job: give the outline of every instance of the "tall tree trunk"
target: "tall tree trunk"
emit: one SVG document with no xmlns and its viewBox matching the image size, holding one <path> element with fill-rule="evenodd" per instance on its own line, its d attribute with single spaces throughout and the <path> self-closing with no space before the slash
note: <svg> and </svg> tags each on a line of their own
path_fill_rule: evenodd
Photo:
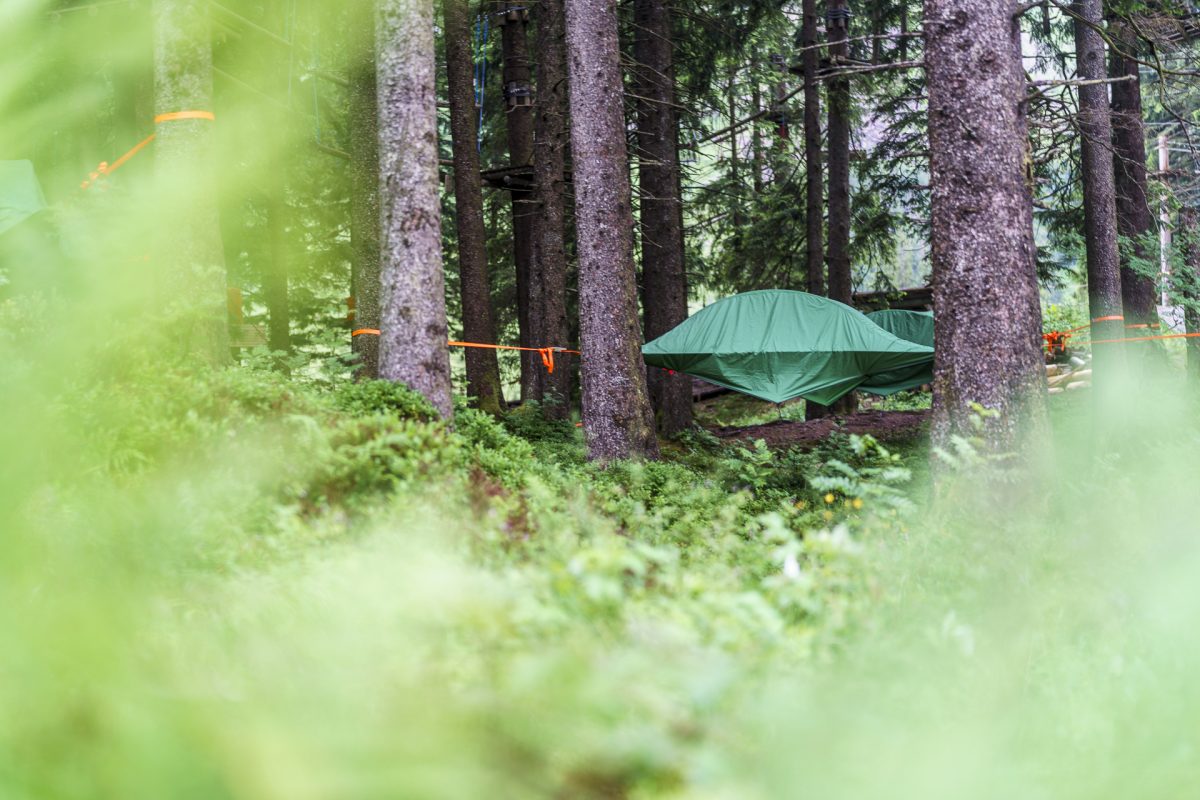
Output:
<svg viewBox="0 0 1200 800">
<path fill-rule="evenodd" d="M 853 288 L 849 248 L 851 228 L 850 148 L 850 84 L 847 76 L 828 80 L 828 249 L 826 254 L 828 265 L 828 297 L 851 306 Z M 850 10 L 848 0 L 828 0 L 827 25 L 831 68 L 836 71 L 849 68 L 849 34 Z M 857 395 L 851 392 L 829 407 L 837 414 L 851 414 L 857 409 Z M 816 415 L 821 413 L 819 409 L 813 408 Z"/>
<path fill-rule="evenodd" d="M 824 237 L 825 209 L 819 75 L 820 67 L 820 52 L 817 48 L 818 40 L 817 0 L 803 0 L 801 33 L 804 110 L 803 124 L 806 179 L 806 283 L 808 293 L 824 296 L 826 291 Z M 805 406 L 806 420 L 818 419 L 829 415 L 830 407 L 807 400 Z"/>
<path fill-rule="evenodd" d="M 454 168 L 454 190 L 464 339 L 470 342 L 495 343 L 495 329 L 489 287 L 482 191 L 474 99 L 473 62 L 467 0 L 443 0 L 444 30 Z M 465 348 L 468 394 L 480 409 L 493 414 L 501 413 L 503 400 L 497 354 L 493 349 Z"/>
<path fill-rule="evenodd" d="M 733 205 L 732 220 L 735 231 L 739 232 L 745 222 L 743 214 L 742 201 L 742 187 L 740 173 L 738 131 L 735 127 L 730 133 L 730 155 L 729 159 L 731 188 Z M 726 99 L 728 118 L 731 127 L 737 124 L 736 87 L 736 64 L 731 63 L 729 69 Z"/>
<path fill-rule="evenodd" d="M 848 77 L 839 77 L 828 80 L 828 204 L 828 297 L 848 305 L 852 304 L 852 280 L 849 250 L 851 222 L 850 191 L 850 90 Z M 849 47 L 847 42 L 850 10 L 848 0 L 830 0 L 827 19 L 831 70 L 842 70 L 848 67 Z"/>
<path fill-rule="evenodd" d="M 355 13 L 351 14 L 349 88 L 349 137 L 351 192 L 350 220 L 351 224 L 353 329 L 380 329 L 380 239 L 381 221 L 380 210 L 379 143 L 375 51 L 375 25 L 374 0 L 354 0 Z M 380 337 L 372 335 L 352 336 L 353 351 L 358 358 L 357 377 L 364 379 L 379 378 L 379 351 Z"/>
<path fill-rule="evenodd" d="M 1139 240 L 1156 228 L 1154 217 L 1148 205 L 1145 133 L 1142 106 L 1140 76 L 1136 57 L 1138 50 L 1137 36 L 1127 21 L 1118 17 L 1112 20 L 1108 30 L 1115 46 L 1110 49 L 1110 77 L 1126 79 L 1111 84 L 1111 112 L 1113 132 L 1113 153 L 1118 233 L 1124 237 Z M 1128 257 L 1122 259 L 1120 274 L 1124 312 L 1127 322 L 1138 324 L 1157 324 L 1157 295 L 1154 278 L 1138 272 L 1130 266 Z M 1148 260 L 1154 256 L 1138 240 L 1132 250 L 1139 260 Z"/>
<path fill-rule="evenodd" d="M 824 228 L 824 185 L 821 137 L 820 89 L 818 79 L 820 64 L 820 54 L 817 48 L 818 24 L 816 0 L 803 0 L 803 17 L 801 37 L 803 51 L 802 60 L 804 87 L 804 143 L 806 178 L 806 255 L 807 289 L 811 294 L 825 295 Z"/>
<path fill-rule="evenodd" d="M 571 339 L 568 324 L 565 187 L 567 136 L 567 70 L 563 0 L 542 0 L 537 7 L 535 46 L 538 57 L 534 173 L 536 212 L 534 220 L 536 264 L 542 325 L 542 345 L 566 347 Z M 553 373 L 542 373 L 542 394 L 545 414 L 553 418 L 565 419 L 569 413 L 571 373 L 566 364 L 559 364 Z"/>
<path fill-rule="evenodd" d="M 286 232 L 286 216 L 287 212 L 286 191 L 282 180 L 274 191 L 267 199 L 267 222 L 269 245 L 269 261 L 264 278 L 264 292 L 268 313 L 268 347 L 273 352 L 291 353 L 288 278 L 288 250 Z"/>
<path fill-rule="evenodd" d="M 506 99 L 506 131 L 511 166 L 528 166 L 532 163 L 534 138 L 532 106 L 524 101 L 532 97 L 527 35 L 527 3 L 522 0 L 498 0 L 498 9 L 504 14 L 497 18 L 503 23 L 502 48 L 504 92 Z M 519 337 L 522 347 L 543 346 L 540 340 L 542 326 L 532 302 L 534 275 L 533 231 L 534 199 L 529 191 L 515 187 L 510 189 L 513 215 L 513 240 L 516 275 Z M 540 400 L 542 366 L 538 354 L 533 352 L 521 352 L 521 400 Z"/>
<path fill-rule="evenodd" d="M 226 295 L 226 275 L 216 187 L 212 167 L 215 162 L 213 120 L 204 116 L 212 113 L 212 51 L 206 4 L 199 0 L 154 0 L 154 103 L 156 118 L 155 166 L 162 192 L 160 199 L 165 216 L 162 230 L 167 232 L 163 255 L 169 262 L 167 289 L 173 309 L 174 322 L 184 354 L 217 365 L 228 362 L 230 355 Z M 203 112 L 196 116 L 170 118 L 179 112 Z"/>
<path fill-rule="evenodd" d="M 1025 78 L 1021 63 L 1019 26 L 1013 16 L 1015 3 L 997 3 L 992 0 L 925 0 L 924 29 L 929 105 L 932 258 L 935 306 L 934 445 L 946 447 L 954 434 L 974 435 L 972 402 L 1001 413 L 986 421 L 982 433 L 988 444 L 1004 453 L 1031 447 L 1047 430 L 1040 311 L 1032 227 L 1032 201 L 1025 179 L 1028 139 L 1024 112 Z"/>
<path fill-rule="evenodd" d="M 762 193 L 764 186 L 764 154 L 760 126 L 756 123 L 751 123 L 751 137 L 753 180 L 754 191 L 756 196 Z M 751 97 L 751 113 L 756 115 L 762 112 L 762 100 L 761 87 L 756 77 L 752 82 Z"/>
<path fill-rule="evenodd" d="M 647 341 L 662 335 L 687 319 L 687 290 L 678 151 L 678 129 L 672 48 L 672 20 L 667 0 L 634 0 L 636 82 L 638 132 L 644 326 Z M 692 426 L 692 397 L 690 377 L 654 368 L 648 373 L 649 389 L 661 431 L 669 436 Z"/>
<path fill-rule="evenodd" d="M 590 458 L 601 461 L 630 457 L 657 456 L 657 444 L 641 354 L 633 254 L 633 222 L 626 146 L 616 0 L 567 0 L 565 5 L 576 215 L 580 257 L 579 282 L 584 427 Z"/>
<path fill-rule="evenodd" d="M 1184 207 L 1179 211 L 1178 224 L 1184 259 L 1184 273 L 1173 276 L 1173 283 L 1179 290 L 1184 308 L 1185 331 L 1189 334 L 1200 334 L 1200 216 L 1193 207 Z M 1187 339 L 1187 376 L 1193 382 L 1200 386 L 1200 336 Z"/>
<path fill-rule="evenodd" d="M 381 279 L 380 374 L 384 379 L 402 382 L 425 396 L 443 417 L 452 414 L 451 390 L 442 263 L 432 0 L 380 0 L 377 21 L 377 67 L 382 259 Z"/>
<path fill-rule="evenodd" d="M 1117 237 L 1113 160 L 1110 148 L 1113 141 L 1107 86 L 1102 83 L 1079 85 L 1078 95 L 1084 219 L 1089 302 L 1093 339 L 1122 339 L 1124 331 Z M 1100 81 L 1107 76 L 1104 39 L 1096 28 L 1102 24 L 1102 0 L 1077 0 L 1073 4 L 1077 73 L 1083 81 Z M 1094 359 L 1101 370 L 1124 361 L 1121 346 L 1094 347 Z"/>
</svg>

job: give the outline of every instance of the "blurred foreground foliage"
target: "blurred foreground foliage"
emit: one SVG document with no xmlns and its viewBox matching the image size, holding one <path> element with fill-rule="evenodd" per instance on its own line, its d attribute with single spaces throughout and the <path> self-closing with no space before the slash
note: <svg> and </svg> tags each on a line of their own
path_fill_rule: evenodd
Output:
<svg viewBox="0 0 1200 800">
<path fill-rule="evenodd" d="M 662 463 L 586 465 L 579 430 L 525 407 L 498 420 L 461 406 L 449 425 L 403 387 L 236 367 L 215 371 L 152 357 L 148 336 L 60 349 L 35 304 L 0 309 L 0 395 L 4 420 L 0 492 L 0 795 L 6 798 L 649 797 L 1175 797 L 1196 784 L 1199 694 L 1190 686 L 1200 653 L 1188 636 L 1197 607 L 1194 496 L 1186 469 L 1198 440 L 1193 427 L 1137 432 L 1147 450 L 1065 451 L 1062 483 L 999 507 L 968 496 L 991 487 L 986 458 L 964 459 L 963 498 L 923 511 L 925 489 L 909 486 L 906 460 L 869 437 L 835 437 L 813 450 L 772 451 L 754 442 L 727 443 L 698 428 L 670 445 Z"/>
</svg>

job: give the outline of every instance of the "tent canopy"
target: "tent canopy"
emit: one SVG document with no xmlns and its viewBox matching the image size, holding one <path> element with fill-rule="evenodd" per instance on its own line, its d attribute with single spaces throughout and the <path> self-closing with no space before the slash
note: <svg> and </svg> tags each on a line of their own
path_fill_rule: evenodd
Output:
<svg viewBox="0 0 1200 800">
<path fill-rule="evenodd" d="M 29 217 L 46 208 L 46 203 L 39 183 L 35 174 L 32 162 L 26 160 L 8 161 L 0 160 L 0 235 L 14 227 Z"/>
<path fill-rule="evenodd" d="M 731 296 L 702 309 L 675 328 L 642 347 L 645 360 L 650 365 L 679 371 L 774 403 L 800 397 L 828 405 L 860 385 L 868 376 L 919 365 L 932 359 L 932 348 L 896 337 L 854 309 L 837 302 L 803 292 L 780 290 L 763 290 Z"/>
<path fill-rule="evenodd" d="M 866 314 L 867 318 L 895 336 L 906 341 L 932 348 L 934 343 L 934 326 L 932 313 L 907 310 L 882 310 Z M 867 380 L 857 388 L 862 391 L 878 395 L 886 395 L 932 383 L 933 377 L 933 358 L 931 354 L 927 361 L 920 364 L 868 375 Z"/>
</svg>

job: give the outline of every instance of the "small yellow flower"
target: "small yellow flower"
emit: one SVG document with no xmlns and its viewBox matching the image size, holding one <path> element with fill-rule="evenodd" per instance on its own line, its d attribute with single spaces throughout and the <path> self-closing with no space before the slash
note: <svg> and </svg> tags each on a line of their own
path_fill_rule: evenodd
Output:
<svg viewBox="0 0 1200 800">
<path fill-rule="evenodd" d="M 824 502 L 827 504 L 832 504 L 835 499 L 833 493 L 827 493 L 824 497 Z"/>
<path fill-rule="evenodd" d="M 824 520 L 832 520 L 833 516 L 833 512 L 829 510 L 825 510 L 823 513 Z"/>
<path fill-rule="evenodd" d="M 795 502 L 795 508 L 800 509 L 805 509 L 807 506 L 807 502 L 803 500 Z"/>
<path fill-rule="evenodd" d="M 855 498 L 853 501 L 853 506 L 856 510 L 860 510 L 864 504 L 862 498 Z"/>
</svg>

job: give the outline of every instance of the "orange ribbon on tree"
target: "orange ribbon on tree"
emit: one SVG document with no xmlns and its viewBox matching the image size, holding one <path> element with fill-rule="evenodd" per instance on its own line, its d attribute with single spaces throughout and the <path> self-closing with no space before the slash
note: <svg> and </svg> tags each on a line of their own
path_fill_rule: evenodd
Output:
<svg viewBox="0 0 1200 800">
<path fill-rule="evenodd" d="M 448 346 L 469 348 L 467 347 L 501 350 L 510 350 L 532 352 L 536 352 L 540 355 L 543 365 L 549 373 L 553 373 L 555 368 L 554 353 L 581 355 L 580 351 L 557 347 L 531 347 L 509 346 L 484 343 L 463 342 L 451 340 L 447 342 Z M 352 337 L 363 335 L 380 335 L 380 330 L 363 328 L 352 331 Z"/>
<path fill-rule="evenodd" d="M 85 191 L 96 179 L 110 175 L 131 159 L 156 138 L 156 134 L 151 134 L 110 164 L 106 162 L 101 162 L 95 171 L 91 172 L 88 179 L 82 182 L 80 188 Z M 208 111 L 189 110 L 161 114 L 154 117 L 154 124 L 159 124 L 172 121 L 196 119 L 215 121 L 215 113 Z"/>
</svg>

